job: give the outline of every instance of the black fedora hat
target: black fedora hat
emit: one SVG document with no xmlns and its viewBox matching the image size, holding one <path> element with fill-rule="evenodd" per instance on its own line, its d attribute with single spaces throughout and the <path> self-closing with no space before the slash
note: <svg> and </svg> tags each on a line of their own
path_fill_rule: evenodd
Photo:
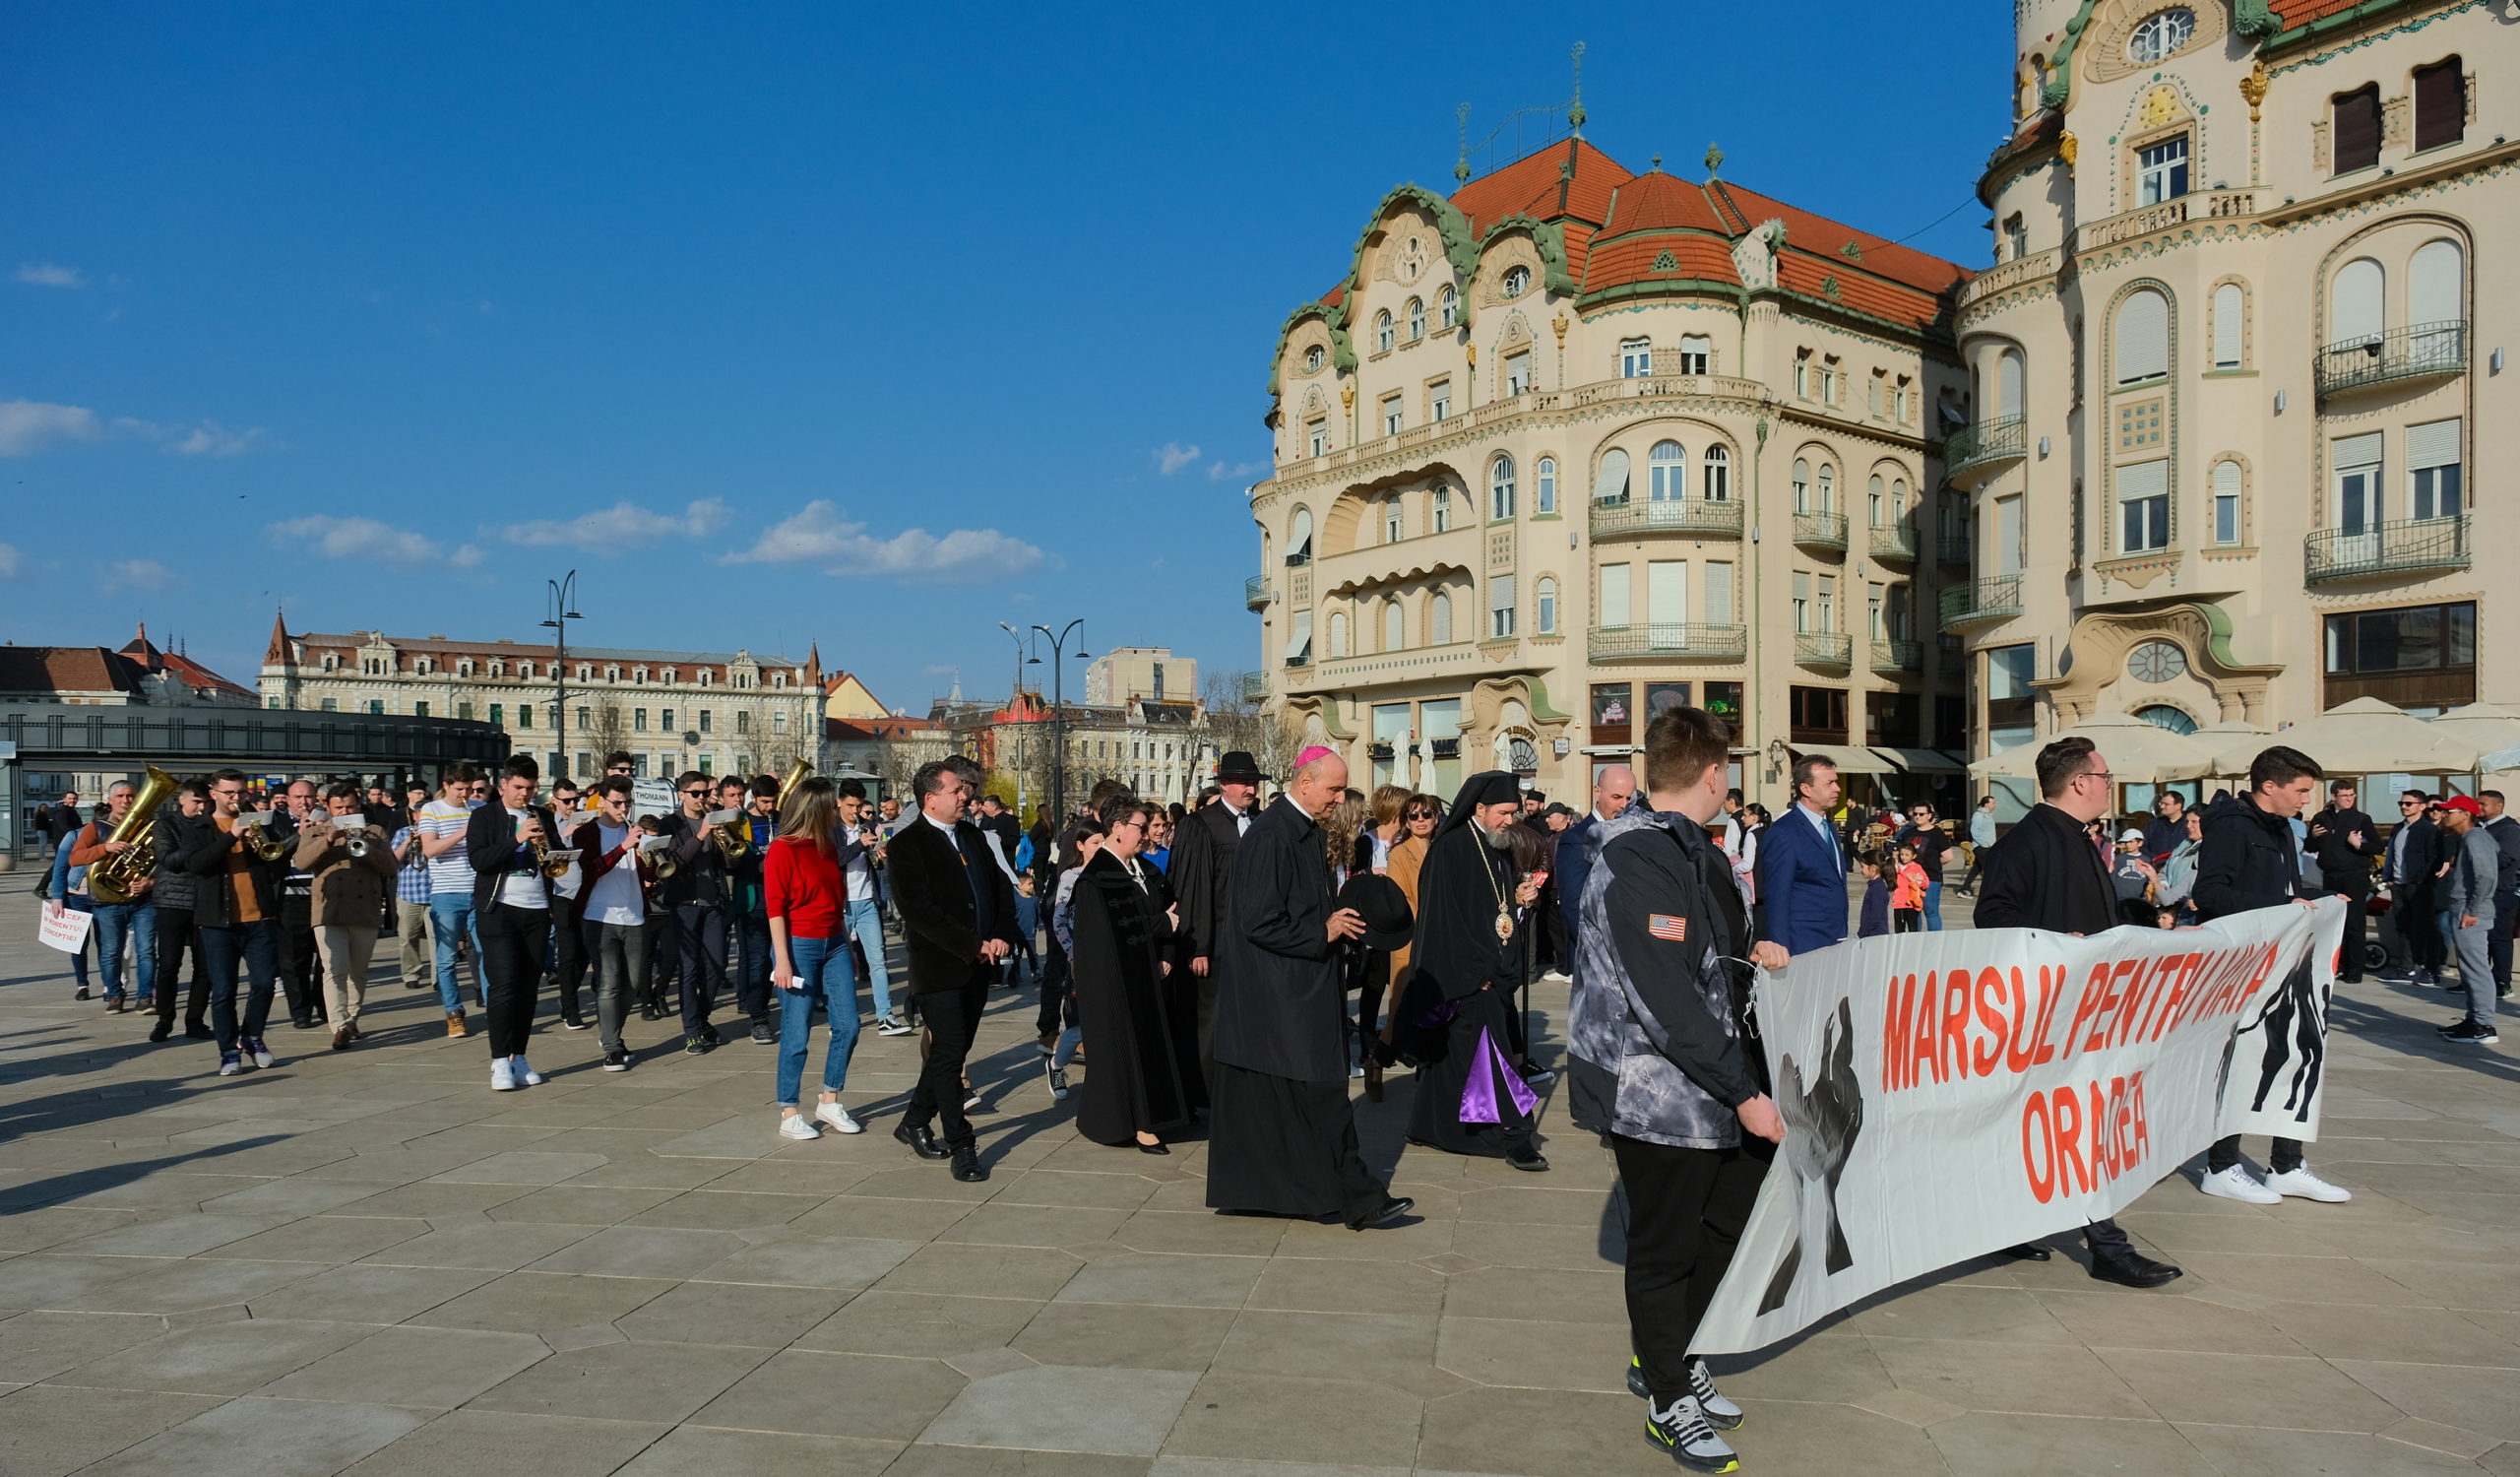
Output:
<svg viewBox="0 0 2520 1477">
<path fill-rule="evenodd" d="M 1228 782 L 1258 784 L 1267 779 L 1259 770 L 1254 756 L 1246 751 L 1225 751 L 1220 761 L 1216 776 L 1218 782 Z"/>
<path fill-rule="evenodd" d="M 1362 871 L 1351 877 L 1337 897 L 1337 908 L 1354 910 L 1365 920 L 1366 930 L 1360 938 L 1369 947 L 1387 951 L 1409 946 L 1414 937 L 1414 917 L 1407 897 L 1397 883 L 1385 875 Z"/>
</svg>

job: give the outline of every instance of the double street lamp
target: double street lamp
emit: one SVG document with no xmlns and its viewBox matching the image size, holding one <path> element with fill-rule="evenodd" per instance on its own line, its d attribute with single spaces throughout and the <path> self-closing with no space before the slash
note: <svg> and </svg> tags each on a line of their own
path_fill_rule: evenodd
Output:
<svg viewBox="0 0 2520 1477">
<path fill-rule="evenodd" d="M 1067 757 L 1063 701 L 1064 641 L 1082 625 L 1082 617 L 1078 617 L 1054 634 L 1046 626 L 1036 624 L 1032 630 L 1048 639 L 1053 649 L 1053 693 L 1051 709 L 1052 756 L 1050 804 L 1054 829 L 1066 820 L 1065 786 Z M 1089 660 L 1089 654 L 1081 649 L 1074 654 L 1077 660 Z M 1037 655 L 1027 658 L 1026 665 L 1039 665 L 1040 659 Z"/>
<path fill-rule="evenodd" d="M 567 760 L 568 738 L 566 697 L 566 621 L 585 618 L 574 608 L 575 584 L 578 572 L 573 569 L 561 580 L 547 580 L 550 616 L 539 624 L 555 631 L 555 657 L 552 668 L 555 689 L 555 697 L 552 715 L 555 742 L 549 780 L 555 782 L 569 774 Z"/>
</svg>

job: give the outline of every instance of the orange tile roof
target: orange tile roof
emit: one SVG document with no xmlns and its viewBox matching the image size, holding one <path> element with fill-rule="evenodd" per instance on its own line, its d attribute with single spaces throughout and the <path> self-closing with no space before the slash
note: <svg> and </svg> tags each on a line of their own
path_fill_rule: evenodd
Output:
<svg viewBox="0 0 2520 1477">
<path fill-rule="evenodd" d="M 1738 277 L 1732 253 L 1724 241 L 1708 235 L 1683 232 L 1647 232 L 1623 236 L 1598 245 L 1590 252 L 1584 289 L 1590 292 L 1611 286 L 1654 279 L 1694 280 L 1738 284 Z M 1673 265 L 1657 271 L 1656 265 L 1668 252 Z"/>
<path fill-rule="evenodd" d="M 134 693 L 139 690 L 140 667 L 127 658 L 100 647 L 33 647 L 0 646 L 0 691 L 95 694 L 110 692 Z"/>
<path fill-rule="evenodd" d="M 1863 254 L 1858 268 L 1864 272 L 1893 279 L 1929 293 L 1946 291 L 1971 276 L 1967 269 L 1818 215 L 1795 207 L 1727 181 L 1716 181 L 1709 186 L 1710 195 L 1731 197 L 1730 203 L 1749 226 L 1771 218 L 1784 221 L 1790 244 L 1815 253 L 1835 254 L 1852 239 Z"/>
<path fill-rule="evenodd" d="M 1816 298 L 1829 298 L 1828 284 L 1833 277 L 1839 287 L 1835 299 L 1853 309 L 1878 318 L 1922 329 L 1935 321 L 1941 311 L 1938 296 L 1866 275 L 1854 262 L 1832 262 L 1827 258 L 1789 249 L 1778 257 L 1779 284 L 1790 290 Z"/>
<path fill-rule="evenodd" d="M 2269 8 L 2284 24 L 2285 29 L 2297 28 L 2317 20 L 2357 8 L 2362 0 L 2270 0 Z"/>
<path fill-rule="evenodd" d="M 1596 148 L 1580 139 L 1552 145 L 1463 185 L 1450 199 L 1469 219 L 1474 239 L 1504 217 L 1520 214 L 1544 221 L 1569 216 L 1597 224 L 1607 217 L 1611 192 L 1634 176 Z M 1575 167 L 1571 180 L 1564 179 L 1564 167 L 1571 159 Z M 1560 182 L 1566 183 L 1564 207 L 1560 206 Z"/>
<path fill-rule="evenodd" d="M 1616 191 L 1608 220 L 1604 224 L 1602 235 L 1617 235 L 1636 230 L 1660 228 L 1694 228 L 1735 234 L 1718 215 L 1701 187 L 1657 170 L 1631 179 Z"/>
</svg>

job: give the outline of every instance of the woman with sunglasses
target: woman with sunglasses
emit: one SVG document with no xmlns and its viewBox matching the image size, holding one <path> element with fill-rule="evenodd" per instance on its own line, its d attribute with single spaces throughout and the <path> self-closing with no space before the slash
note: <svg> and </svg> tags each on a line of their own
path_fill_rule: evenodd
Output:
<svg viewBox="0 0 2520 1477">
<path fill-rule="evenodd" d="M 782 1113 L 780 1136 L 803 1141 L 820 1137 L 819 1123 L 845 1134 L 864 1131 L 838 1100 L 859 1029 L 854 971 L 845 924 L 848 905 L 847 868 L 864 849 L 857 833 L 843 834 L 836 784 L 819 775 L 799 782 L 781 808 L 776 835 L 763 861 L 763 889 L 773 954 L 772 982 L 780 1004 L 778 1095 Z M 801 1111 L 801 1083 L 814 1005 L 825 1006 L 829 1035 L 820 1102 L 809 1120 Z"/>
</svg>

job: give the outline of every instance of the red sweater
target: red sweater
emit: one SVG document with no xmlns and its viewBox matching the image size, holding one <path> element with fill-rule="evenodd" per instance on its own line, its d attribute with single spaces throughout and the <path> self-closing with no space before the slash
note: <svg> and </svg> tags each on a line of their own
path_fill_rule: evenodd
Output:
<svg viewBox="0 0 2520 1477">
<path fill-rule="evenodd" d="M 767 918 L 787 920 L 789 936 L 831 939 L 843 936 L 847 887 L 835 854 L 797 837 L 782 836 L 773 840 L 764 859 L 763 880 Z"/>
</svg>

